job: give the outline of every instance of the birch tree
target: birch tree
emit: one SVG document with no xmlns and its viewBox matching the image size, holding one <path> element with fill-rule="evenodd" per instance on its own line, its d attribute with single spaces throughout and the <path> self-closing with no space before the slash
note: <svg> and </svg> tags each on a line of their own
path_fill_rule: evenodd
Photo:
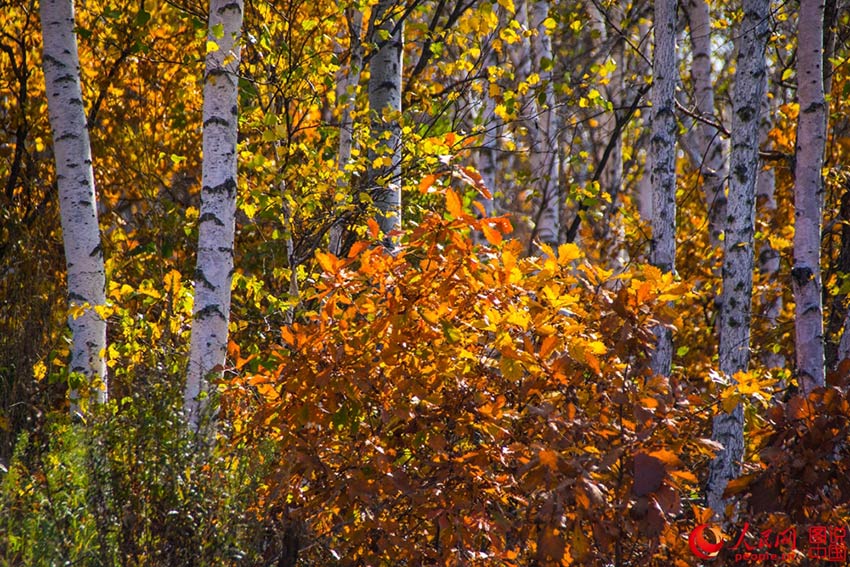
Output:
<svg viewBox="0 0 850 567">
<path fill-rule="evenodd" d="M 492 46 L 492 38 L 487 43 L 484 68 L 488 77 L 483 86 L 481 120 L 481 126 L 483 130 L 481 146 L 478 150 L 478 167 L 484 185 L 491 193 L 491 199 L 479 194 L 477 199 L 484 210 L 486 216 L 492 216 L 495 210 L 494 200 L 497 182 L 498 169 L 497 156 L 501 131 L 501 123 L 495 111 L 497 102 L 490 92 L 490 69 L 495 70 L 498 64 L 497 53 Z M 482 242 L 482 236 L 476 233 L 475 238 Z"/>
<path fill-rule="evenodd" d="M 696 126 L 696 144 L 701 159 L 700 170 L 708 213 L 710 242 L 714 246 L 720 246 L 726 209 L 726 197 L 724 193 L 724 183 L 728 174 L 726 145 L 717 128 L 703 122 L 698 122 Z M 691 71 L 696 108 L 701 116 L 709 121 L 719 122 L 716 117 L 714 88 L 712 78 L 711 18 L 708 3 L 704 0 L 689 0 L 687 7 L 691 42 L 693 51 Z"/>
<path fill-rule="evenodd" d="M 651 263 L 665 272 L 675 271 L 676 237 L 676 172 L 675 168 L 677 127 L 674 112 L 674 98 L 677 79 L 676 34 L 677 0 L 657 0 L 654 6 L 654 36 L 651 135 L 649 160 L 651 165 L 652 200 L 653 204 L 652 221 Z M 652 370 L 658 374 L 670 375 L 672 360 L 672 334 L 669 328 L 659 326 L 655 332 L 657 341 L 652 360 Z"/>
<path fill-rule="evenodd" d="M 52 130 L 67 276 L 68 303 L 70 312 L 68 320 L 72 335 L 70 371 L 82 376 L 95 401 L 104 402 L 107 397 L 107 380 L 104 356 L 106 345 L 106 322 L 96 309 L 105 305 L 105 270 L 98 221 L 89 134 L 80 85 L 80 68 L 76 38 L 73 0 L 43 0 L 39 6 L 43 33 L 43 60 L 50 125 Z M 71 388 L 71 414 L 80 414 L 79 391 Z"/>
<path fill-rule="evenodd" d="M 554 87 L 552 80 L 553 56 L 552 45 L 547 26 L 549 19 L 549 4 L 547 0 L 537 0 L 531 4 L 529 13 L 530 29 L 534 32 L 531 39 L 531 52 L 543 86 L 542 97 L 538 98 L 535 105 L 537 111 L 532 126 L 532 146 L 531 159 L 532 175 L 537 177 L 540 204 L 536 216 L 535 229 L 536 237 L 543 243 L 554 245 L 558 243 L 560 231 L 560 200 L 559 156 Z"/>
<path fill-rule="evenodd" d="M 759 167 L 759 142 L 760 116 L 763 107 L 766 67 L 764 51 L 769 32 L 768 24 L 769 0 L 745 0 L 734 86 L 730 168 L 727 213 L 724 234 L 724 257 L 722 279 L 719 361 L 721 373 L 733 380 L 736 372 L 745 372 L 749 366 L 754 257 L 755 208 L 756 181 Z M 739 404 L 731 413 L 722 413 L 714 417 L 712 438 L 724 447 L 711 463 L 707 488 L 708 505 L 722 518 L 724 504 L 723 493 L 729 480 L 738 476 L 744 451 L 743 432 L 743 410 Z"/>
<path fill-rule="evenodd" d="M 802 0 L 800 5 L 798 31 L 797 75 L 799 109 L 796 150 L 794 264 L 791 275 L 795 301 L 795 323 L 798 382 L 804 394 L 824 384 L 824 346 L 820 259 L 821 230 L 824 186 L 822 177 L 823 157 L 825 149 L 827 116 L 824 93 L 823 58 L 824 4 L 822 0 Z"/>
<path fill-rule="evenodd" d="M 403 32 L 403 23 L 393 15 L 394 0 L 381 0 L 373 9 L 370 25 L 370 41 L 379 48 L 371 57 L 368 87 L 369 104 L 372 117 L 371 131 L 373 139 L 378 140 L 378 146 L 370 162 L 381 160 L 382 166 L 372 166 L 367 176 L 373 185 L 372 198 L 378 212 L 376 220 L 385 236 L 385 246 L 393 249 L 395 240 L 390 234 L 401 229 L 401 130 L 399 121 L 401 107 Z"/>
<path fill-rule="evenodd" d="M 197 430 L 208 405 L 208 380 L 212 374 L 221 372 L 225 363 L 230 308 L 237 184 L 237 144 L 238 84 L 237 71 L 240 60 L 240 38 L 244 7 L 242 0 L 211 0 L 204 81 L 203 124 L 203 154 L 201 204 L 199 222 L 198 253 L 195 276 L 194 315 L 187 380 L 184 392 L 184 410 L 190 427 Z"/>
<path fill-rule="evenodd" d="M 353 116 L 363 61 L 363 48 L 361 38 L 361 33 L 363 14 L 355 5 L 344 10 L 348 24 L 349 46 L 348 68 L 342 71 L 337 87 L 337 98 L 340 102 L 341 112 L 339 130 L 339 153 L 337 162 L 340 176 L 337 185 L 338 192 L 335 205 L 346 202 L 349 175 L 346 170 L 346 166 L 351 158 L 353 146 Z M 341 254 L 344 220 L 338 212 L 330 229 L 329 243 L 329 249 L 332 254 L 337 255 Z"/>
</svg>

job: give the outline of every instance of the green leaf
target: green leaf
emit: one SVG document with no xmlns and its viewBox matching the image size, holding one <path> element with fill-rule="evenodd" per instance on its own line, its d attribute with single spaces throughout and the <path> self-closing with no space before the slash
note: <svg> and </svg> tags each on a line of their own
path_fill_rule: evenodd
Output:
<svg viewBox="0 0 850 567">
<path fill-rule="evenodd" d="M 151 14 L 142 8 L 142 10 L 137 14 L 135 22 L 137 26 L 141 27 L 148 23 L 151 18 Z"/>
</svg>

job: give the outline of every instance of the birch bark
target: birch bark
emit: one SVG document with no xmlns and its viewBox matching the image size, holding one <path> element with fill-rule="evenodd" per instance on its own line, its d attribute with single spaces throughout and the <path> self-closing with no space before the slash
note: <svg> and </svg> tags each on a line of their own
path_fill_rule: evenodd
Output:
<svg viewBox="0 0 850 567">
<path fill-rule="evenodd" d="M 484 65 L 485 73 L 488 77 L 483 86 L 482 100 L 481 125 L 483 129 L 482 143 L 478 151 L 479 172 L 482 177 L 482 181 L 486 188 L 490 191 L 494 198 L 487 198 L 482 195 L 477 196 L 477 200 L 484 210 L 486 216 L 492 216 L 495 210 L 494 201 L 497 182 L 498 166 L 497 155 L 501 130 L 500 121 L 495 111 L 497 103 L 494 97 L 490 93 L 491 82 L 489 69 L 496 69 L 498 62 L 496 51 L 492 47 L 491 42 L 488 42 Z M 484 238 L 479 233 L 474 237 L 480 241 Z"/>
<path fill-rule="evenodd" d="M 747 370 L 750 356 L 750 337 L 754 258 L 755 193 L 759 167 L 759 129 L 766 81 L 765 45 L 770 33 L 768 26 L 769 0 L 744 0 L 744 18 L 742 22 L 734 85 L 729 189 L 725 227 L 719 358 L 720 370 L 726 377 L 732 377 L 737 372 Z M 712 438 L 725 446 L 711 463 L 707 487 L 708 504 L 720 518 L 724 513 L 723 493 L 729 481 L 739 475 L 744 451 L 743 430 L 743 412 L 740 404 L 730 413 L 721 413 L 714 418 Z"/>
<path fill-rule="evenodd" d="M 353 143 L 353 124 L 352 111 L 354 110 L 363 62 L 361 35 L 363 13 L 355 6 L 346 9 L 346 19 L 349 23 L 349 54 L 348 67 L 342 75 L 337 87 L 337 99 L 340 103 L 341 108 L 339 142 L 338 168 L 340 177 L 337 186 L 337 196 L 335 202 L 337 213 L 333 224 L 330 229 L 329 243 L 329 251 L 338 257 L 341 253 L 343 233 L 343 216 L 339 211 L 338 204 L 347 202 L 350 175 L 344 170 L 351 158 Z"/>
<path fill-rule="evenodd" d="M 530 158 L 533 176 L 538 179 L 539 201 L 539 210 L 535 226 L 536 236 L 541 242 L 551 245 L 558 245 L 560 230 L 560 177 L 557 126 L 554 89 L 552 73 L 553 60 L 552 44 L 545 22 L 549 15 L 549 2 L 545 0 L 537 0 L 532 4 L 529 15 L 530 29 L 534 31 L 531 41 L 531 50 L 543 87 L 542 105 L 539 99 L 534 106 L 537 110 L 536 119 L 531 126 L 533 147 Z"/>
<path fill-rule="evenodd" d="M 724 140 L 716 128 L 699 121 L 696 127 L 696 141 L 701 160 L 700 169 L 708 214 L 710 242 L 715 247 L 721 246 L 721 236 L 727 203 L 723 185 L 728 175 L 727 157 L 728 149 Z M 696 106 L 701 116 L 717 122 L 712 71 L 711 22 L 709 7 L 706 0 L 690 0 L 688 4 L 688 12 L 690 24 L 690 35 L 693 51 L 693 59 L 691 71 L 693 81 Z"/>
<path fill-rule="evenodd" d="M 240 60 L 240 39 L 244 7 L 243 0 L 210 0 L 208 47 L 204 77 L 202 186 L 199 225 L 198 255 L 195 276 L 194 316 L 187 379 L 184 391 L 184 411 L 189 426 L 197 432 L 203 417 L 209 417 L 208 378 L 223 371 L 227 349 L 232 277 L 237 183 L 238 82 L 237 72 Z"/>
<path fill-rule="evenodd" d="M 654 7 L 654 36 L 651 134 L 649 155 L 653 201 L 652 220 L 651 263 L 665 272 L 675 272 L 676 236 L 676 172 L 675 168 L 677 127 L 674 112 L 674 97 L 677 80 L 676 35 L 677 0 L 656 0 Z M 670 375 L 672 360 L 672 333 L 668 327 L 659 327 L 655 330 L 656 346 L 652 359 L 652 369 L 656 374 Z"/>
<path fill-rule="evenodd" d="M 96 311 L 96 307 L 105 305 L 105 272 L 96 207 L 96 200 L 89 135 L 80 84 L 80 69 L 75 30 L 73 0 L 41 0 L 40 11 L 43 34 L 43 67 L 45 75 L 49 117 L 53 138 L 68 284 L 69 324 L 72 334 L 70 370 L 83 376 L 91 389 L 91 399 L 103 403 L 107 397 L 107 380 L 104 356 L 106 345 L 106 322 Z M 78 390 L 71 389 L 71 413 L 77 415 L 81 413 Z"/>
<path fill-rule="evenodd" d="M 823 185 L 822 172 L 825 147 L 827 118 L 824 91 L 823 66 L 823 40 L 824 0 L 801 0 L 798 27 L 797 93 L 800 111 L 798 120 L 796 155 L 794 264 L 791 275 L 795 301 L 795 321 L 798 382 L 804 394 L 824 384 L 824 346 L 820 259 L 820 251 L 823 197 Z"/>
<path fill-rule="evenodd" d="M 403 24 L 397 22 L 392 13 L 395 4 L 394 0 L 381 0 L 373 9 L 370 41 L 380 48 L 373 54 L 370 64 L 370 75 L 368 85 L 369 102 L 372 115 L 372 137 L 378 141 L 377 151 L 371 157 L 372 164 L 378 156 L 390 161 L 379 167 L 373 167 L 368 175 L 373 186 L 372 197 L 378 212 L 376 220 L 385 236 L 385 247 L 393 249 L 398 239 L 390 234 L 401 229 L 401 130 L 399 120 L 401 109 L 403 34 Z"/>
</svg>

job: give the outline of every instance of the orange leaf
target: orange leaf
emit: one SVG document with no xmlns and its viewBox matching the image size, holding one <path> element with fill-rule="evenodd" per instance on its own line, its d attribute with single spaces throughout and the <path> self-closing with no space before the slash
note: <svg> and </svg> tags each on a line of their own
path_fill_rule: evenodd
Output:
<svg viewBox="0 0 850 567">
<path fill-rule="evenodd" d="M 757 474 L 753 473 L 736 478 L 729 481 L 723 494 L 724 498 L 744 491 L 756 478 Z"/>
<path fill-rule="evenodd" d="M 336 274 L 338 267 L 338 259 L 334 255 L 329 253 L 325 253 L 319 250 L 316 250 L 315 255 L 319 263 L 324 271 L 331 274 Z"/>
<path fill-rule="evenodd" d="M 649 453 L 650 456 L 655 458 L 672 467 L 678 467 L 682 465 L 682 462 L 678 456 L 673 452 L 665 449 L 661 449 Z"/>
<path fill-rule="evenodd" d="M 478 190 L 481 195 L 487 199 L 492 199 L 492 194 L 483 181 L 481 174 L 473 169 L 464 167 L 460 167 L 458 175 L 462 180 L 474 186 Z"/>
<path fill-rule="evenodd" d="M 377 222 L 372 218 L 367 219 L 367 224 L 369 231 L 370 236 L 374 239 L 378 239 L 380 232 L 380 228 Z"/>
<path fill-rule="evenodd" d="M 428 174 L 423 177 L 419 184 L 419 189 L 422 194 L 426 193 L 433 185 L 437 181 L 437 176 L 433 174 Z"/>
<path fill-rule="evenodd" d="M 547 466 L 551 470 L 556 470 L 557 464 L 558 455 L 555 451 L 549 450 L 540 450 L 538 454 L 539 459 L 542 465 Z"/>
<path fill-rule="evenodd" d="M 542 342 L 539 352 L 540 357 L 545 359 L 551 354 L 555 347 L 558 340 L 556 335 L 550 335 L 545 338 Z"/>
<path fill-rule="evenodd" d="M 502 236 L 500 232 L 492 228 L 489 223 L 485 221 L 481 223 L 481 230 L 487 241 L 492 245 L 496 246 L 502 242 Z M 474 204 L 478 204 L 477 202 Z"/>
<path fill-rule="evenodd" d="M 358 241 L 353 244 L 348 254 L 348 258 L 353 258 L 360 254 L 362 251 L 370 246 L 370 243 L 363 241 Z"/>
<path fill-rule="evenodd" d="M 446 203 L 447 209 L 450 215 L 455 218 L 461 218 L 463 215 L 463 210 L 461 201 L 457 194 L 452 189 L 448 188 L 446 190 Z"/>
</svg>

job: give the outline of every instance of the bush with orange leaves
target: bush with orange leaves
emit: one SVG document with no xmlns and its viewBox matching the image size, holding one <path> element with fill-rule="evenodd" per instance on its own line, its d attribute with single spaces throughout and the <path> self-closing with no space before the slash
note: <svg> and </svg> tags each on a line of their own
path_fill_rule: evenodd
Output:
<svg viewBox="0 0 850 567">
<path fill-rule="evenodd" d="M 649 266 L 616 275 L 588 263 L 574 244 L 544 249 L 541 257 L 521 258 L 518 242 L 502 238 L 511 228 L 506 218 L 476 219 L 454 206 L 446 217 L 429 216 L 406 237 L 395 255 L 367 242 L 359 242 L 345 259 L 317 252 L 324 273 L 312 299 L 314 307 L 301 321 L 281 329 L 282 343 L 259 372 L 243 375 L 225 397 L 241 440 L 269 447 L 263 506 L 276 509 L 302 531 L 301 560 L 309 564 L 382 565 L 473 565 L 688 564 L 689 552 L 676 522 L 693 526 L 693 511 L 682 498 L 699 482 L 691 470 L 707 464 L 712 452 L 699 440 L 708 420 L 695 419 L 689 404 L 701 402 L 688 383 L 652 375 L 647 366 L 656 324 L 677 325 L 676 303 L 687 287 Z M 474 247 L 470 233 L 480 229 L 490 245 Z M 446 201 L 459 202 L 448 188 Z"/>
</svg>

